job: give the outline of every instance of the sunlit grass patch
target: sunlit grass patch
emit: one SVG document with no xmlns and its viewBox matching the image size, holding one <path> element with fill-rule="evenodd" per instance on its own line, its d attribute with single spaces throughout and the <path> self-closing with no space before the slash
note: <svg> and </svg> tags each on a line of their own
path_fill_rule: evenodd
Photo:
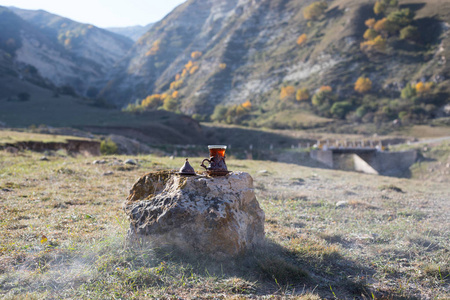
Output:
<svg viewBox="0 0 450 300">
<path fill-rule="evenodd" d="M 16 155 L 0 151 L 0 296 L 9 299 L 73 298 L 77 299 L 132 298 L 138 299 L 179 297 L 188 299 L 196 297 L 207 298 L 277 297 L 315 299 L 328 298 L 351 299 L 359 297 L 398 298 L 426 297 L 435 294 L 448 298 L 449 270 L 448 221 L 443 213 L 448 207 L 445 187 L 435 182 L 407 180 L 328 170 L 315 169 L 265 161 L 229 160 L 233 170 L 249 172 L 254 179 L 256 197 L 266 214 L 265 228 L 267 244 L 236 259 L 218 261 L 198 254 L 190 257 L 187 253 L 152 248 L 151 244 L 130 246 L 125 237 L 129 225 L 121 207 L 134 181 L 149 171 L 178 168 L 185 162 L 183 157 L 127 156 L 108 156 L 95 158 L 49 155 L 49 161 L 40 161 L 41 153 L 23 152 Z M 404 193 L 378 188 L 385 185 L 399 187 Z M 123 164 L 129 157 L 139 162 L 135 166 Z M 337 208 L 338 201 L 345 201 L 346 205 Z M 105 160 L 99 165 L 95 160 Z"/>
</svg>

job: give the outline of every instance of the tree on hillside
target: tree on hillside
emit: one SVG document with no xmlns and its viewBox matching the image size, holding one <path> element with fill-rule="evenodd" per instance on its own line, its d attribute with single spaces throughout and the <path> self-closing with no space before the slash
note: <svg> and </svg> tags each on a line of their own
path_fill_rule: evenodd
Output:
<svg viewBox="0 0 450 300">
<path fill-rule="evenodd" d="M 305 34 L 303 34 L 299 36 L 297 40 L 297 44 L 300 45 L 301 45 L 306 42 L 307 38 L 307 35 Z"/>
<path fill-rule="evenodd" d="M 418 40 L 419 36 L 419 32 L 417 27 L 416 26 L 408 25 L 400 30 L 400 39 L 415 41 Z"/>
<path fill-rule="evenodd" d="M 197 65 L 195 65 L 190 69 L 189 74 L 193 75 L 191 74 L 194 74 L 199 68 L 199 66 Z"/>
<path fill-rule="evenodd" d="M 361 43 L 360 45 L 360 49 L 363 51 L 373 51 L 384 52 L 386 48 L 387 43 L 385 39 L 379 35 L 378 36 L 371 40 L 366 41 Z"/>
<path fill-rule="evenodd" d="M 170 89 L 175 90 L 180 89 L 184 82 L 183 79 L 182 79 L 175 81 L 170 84 Z"/>
<path fill-rule="evenodd" d="M 178 101 L 176 99 L 169 96 L 165 98 L 163 102 L 163 106 L 164 110 L 171 111 L 176 111 L 178 107 Z"/>
<path fill-rule="evenodd" d="M 386 10 L 386 6 L 383 2 L 379 1 L 376 1 L 376 2 L 373 8 L 375 14 L 378 15 L 384 13 Z"/>
<path fill-rule="evenodd" d="M 185 68 L 188 72 L 194 65 L 194 64 L 190 59 L 189 61 L 185 66 Z"/>
<path fill-rule="evenodd" d="M 408 25 L 409 25 L 414 17 L 414 15 L 409 8 L 404 8 L 406 9 L 397 10 L 392 12 L 387 16 L 387 20 L 394 26 L 399 30 L 399 29 Z"/>
<path fill-rule="evenodd" d="M 363 36 L 365 40 L 371 40 L 375 39 L 378 35 L 378 34 L 374 29 L 370 28 L 366 30 Z"/>
<path fill-rule="evenodd" d="M 378 32 L 383 34 L 386 36 L 389 34 L 393 34 L 398 30 L 398 26 L 393 23 L 386 18 L 384 18 L 382 19 L 377 21 L 375 24 L 373 29 Z"/>
<path fill-rule="evenodd" d="M 332 92 L 332 90 L 333 90 L 331 86 L 324 86 L 326 85 L 322 86 L 319 88 L 319 92 Z"/>
<path fill-rule="evenodd" d="M 327 3 L 322 1 L 316 1 L 318 2 L 314 2 L 308 6 L 303 10 L 303 14 L 306 20 L 315 20 L 319 18 L 325 11 L 328 7 Z"/>
<path fill-rule="evenodd" d="M 410 84 L 408 84 L 402 89 L 401 94 L 401 98 L 406 99 L 412 99 L 415 95 L 416 97 L 416 89 Z"/>
<path fill-rule="evenodd" d="M 302 88 L 302 89 L 297 90 L 296 95 L 296 99 L 297 101 L 301 101 L 308 100 L 310 97 L 309 92 L 306 88 Z"/>
<path fill-rule="evenodd" d="M 252 107 L 252 105 L 250 101 L 248 100 L 242 104 L 242 107 L 246 109 L 246 110 L 250 110 Z"/>
<path fill-rule="evenodd" d="M 287 87 L 282 87 L 280 93 L 280 99 L 282 100 L 288 97 L 292 97 L 295 93 L 296 91 L 294 87 L 292 86 L 285 86 Z"/>
<path fill-rule="evenodd" d="M 160 48 L 161 42 L 160 40 L 157 40 L 153 42 L 151 48 L 147 51 L 145 55 L 147 56 L 151 56 L 155 55 L 159 52 Z"/>
<path fill-rule="evenodd" d="M 362 94 L 367 92 L 371 90 L 372 86 L 372 82 L 369 78 L 363 77 L 359 77 L 355 83 L 355 85 L 354 90 Z"/>
<path fill-rule="evenodd" d="M 202 56 L 202 52 L 198 51 L 195 51 L 191 53 L 191 57 L 192 59 L 196 59 Z"/>
<path fill-rule="evenodd" d="M 426 95 L 426 94 L 430 93 L 431 90 L 433 86 L 433 82 L 418 82 L 415 87 L 415 88 L 417 95 L 422 96 Z"/>
<path fill-rule="evenodd" d="M 317 93 L 315 93 L 313 97 L 311 102 L 313 106 L 317 109 L 319 113 L 323 115 L 326 114 L 331 106 L 337 99 L 336 95 L 332 93 L 332 88 L 328 86 L 322 86 Z"/>
<path fill-rule="evenodd" d="M 369 18 L 371 19 L 367 19 L 365 22 L 365 25 L 369 28 L 373 28 L 376 22 L 377 21 L 373 18 Z"/>
<path fill-rule="evenodd" d="M 214 109 L 214 111 L 212 115 L 211 116 L 211 120 L 215 121 L 219 121 L 219 122 L 225 119 L 227 111 L 228 111 L 227 107 L 223 105 L 217 105 Z"/>
<path fill-rule="evenodd" d="M 330 109 L 330 113 L 334 116 L 338 118 L 343 119 L 348 112 L 352 109 L 352 104 L 346 101 L 341 101 L 339 102 L 334 103 Z"/>
<path fill-rule="evenodd" d="M 163 101 L 161 95 L 159 94 L 153 94 L 148 96 L 143 100 L 142 101 L 141 106 L 149 110 L 152 110 L 157 108 L 162 105 Z"/>
</svg>

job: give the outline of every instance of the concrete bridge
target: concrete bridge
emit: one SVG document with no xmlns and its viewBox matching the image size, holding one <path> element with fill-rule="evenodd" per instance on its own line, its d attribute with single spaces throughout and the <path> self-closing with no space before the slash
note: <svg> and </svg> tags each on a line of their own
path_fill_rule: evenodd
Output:
<svg viewBox="0 0 450 300">
<path fill-rule="evenodd" d="M 382 147 L 328 147 L 324 146 L 322 149 L 312 150 L 310 153 L 311 158 L 320 162 L 331 168 L 339 169 L 352 170 L 372 174 L 394 176 L 400 175 L 407 171 L 412 164 L 414 164 L 417 158 L 417 152 L 415 151 L 392 152 L 386 151 L 382 151 Z"/>
</svg>

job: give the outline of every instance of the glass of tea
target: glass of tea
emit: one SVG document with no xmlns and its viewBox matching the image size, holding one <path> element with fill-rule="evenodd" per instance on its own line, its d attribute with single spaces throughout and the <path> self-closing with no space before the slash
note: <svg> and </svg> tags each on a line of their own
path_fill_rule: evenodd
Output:
<svg viewBox="0 0 450 300">
<path fill-rule="evenodd" d="M 228 146 L 222 145 L 208 145 L 208 148 L 210 153 L 210 157 L 213 157 L 218 156 L 222 158 L 225 158 L 225 151 L 227 147 Z"/>
<path fill-rule="evenodd" d="M 228 146 L 222 145 L 208 145 L 208 147 L 210 154 L 210 158 L 208 159 L 204 159 L 201 164 L 201 166 L 205 168 L 207 171 L 228 172 L 227 167 L 225 161 L 225 151 L 227 147 Z M 209 166 L 205 166 L 204 163 L 205 161 L 209 162 Z"/>
</svg>

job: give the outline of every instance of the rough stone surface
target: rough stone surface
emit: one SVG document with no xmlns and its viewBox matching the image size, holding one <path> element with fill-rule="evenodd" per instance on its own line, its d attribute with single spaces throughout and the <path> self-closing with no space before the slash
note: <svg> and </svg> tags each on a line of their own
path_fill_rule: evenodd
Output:
<svg viewBox="0 0 450 300">
<path fill-rule="evenodd" d="M 211 255 L 219 259 L 238 255 L 262 243 L 264 239 L 264 213 L 255 197 L 252 177 L 246 172 L 233 172 L 226 176 L 218 177 L 198 176 L 182 176 L 166 171 L 146 174 L 133 185 L 124 207 L 131 221 L 129 233 L 129 238 L 148 239 L 156 246 L 174 246 L 182 250 L 199 252 Z"/>
</svg>

